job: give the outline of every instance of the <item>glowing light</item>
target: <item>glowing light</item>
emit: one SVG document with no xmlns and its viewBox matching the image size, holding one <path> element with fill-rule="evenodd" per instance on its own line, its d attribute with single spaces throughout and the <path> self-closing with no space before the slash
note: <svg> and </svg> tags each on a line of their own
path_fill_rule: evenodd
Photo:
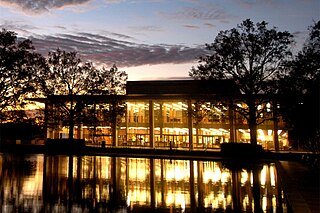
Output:
<svg viewBox="0 0 320 213">
<path fill-rule="evenodd" d="M 221 128 L 218 129 L 223 133 L 224 132 L 225 133 L 229 133 L 229 131 Z"/>
<path fill-rule="evenodd" d="M 219 182 L 217 181 L 221 180 L 221 170 L 215 166 L 214 171 L 210 170 L 206 170 L 203 174 L 204 183 L 208 183 L 211 179 L 212 182 Z"/>
<path fill-rule="evenodd" d="M 275 177 L 275 171 L 276 173 L 274 166 L 275 165 L 271 166 L 270 167 L 270 172 L 271 186 L 275 186 L 275 180 L 276 182 Z"/>
<path fill-rule="evenodd" d="M 244 172 L 241 172 L 241 184 L 245 184 L 247 182 L 248 178 L 248 173 L 246 171 L 242 171 Z"/>
<path fill-rule="evenodd" d="M 262 202 L 262 210 L 265 212 L 267 208 L 267 198 L 264 196 L 263 195 Z"/>
<path fill-rule="evenodd" d="M 243 133 L 247 133 L 245 130 L 241 129 L 238 130 Z"/>
<path fill-rule="evenodd" d="M 184 169 L 180 166 L 176 166 L 173 168 L 169 169 L 169 171 L 167 171 L 166 176 L 166 180 L 170 181 L 174 180 L 175 181 L 179 181 L 184 180 L 189 178 L 188 174 L 190 173 L 189 171 L 185 171 L 185 169 Z"/>
<path fill-rule="evenodd" d="M 230 172 L 222 172 L 221 177 L 221 182 L 224 183 L 228 182 L 228 178 L 230 177 Z"/>
<path fill-rule="evenodd" d="M 144 189 L 140 189 L 134 188 L 132 191 L 131 188 L 128 192 L 128 195 L 127 200 L 129 200 L 129 205 L 131 205 L 131 203 L 139 203 L 143 204 L 146 203 L 149 192 L 148 192 Z"/>
<path fill-rule="evenodd" d="M 258 129 L 258 133 L 259 133 L 258 139 L 262 141 L 265 141 L 266 139 L 264 132 L 262 129 Z"/>
<path fill-rule="evenodd" d="M 182 209 L 185 209 L 186 204 L 186 200 L 185 195 L 182 191 L 175 191 L 174 193 L 170 190 L 167 195 L 166 202 L 167 205 L 172 205 L 181 206 Z"/>
<path fill-rule="evenodd" d="M 41 196 L 42 192 L 42 185 L 43 187 L 42 181 L 43 183 L 43 157 L 38 156 L 36 160 L 38 162 L 42 162 L 42 163 L 38 163 L 35 165 L 37 165 L 35 174 L 26 178 L 25 179 L 23 183 L 22 192 L 23 195 L 28 196 Z"/>
<path fill-rule="evenodd" d="M 270 112 L 271 111 L 270 107 L 271 109 L 271 104 L 269 103 L 266 104 L 267 110 L 267 112 Z"/>
<path fill-rule="evenodd" d="M 266 180 L 266 166 L 264 166 L 261 172 L 261 179 L 260 177 L 261 181 L 261 185 L 263 185 L 264 187 Z"/>
<path fill-rule="evenodd" d="M 130 192 L 129 191 L 126 202 L 128 207 L 129 205 L 130 207 L 130 195 L 129 197 Z"/>
</svg>

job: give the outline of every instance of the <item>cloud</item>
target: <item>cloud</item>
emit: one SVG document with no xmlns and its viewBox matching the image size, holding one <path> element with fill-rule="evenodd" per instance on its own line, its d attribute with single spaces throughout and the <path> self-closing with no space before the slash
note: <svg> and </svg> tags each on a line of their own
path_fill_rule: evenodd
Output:
<svg viewBox="0 0 320 213">
<path fill-rule="evenodd" d="M 292 35 L 295 37 L 304 37 L 307 33 L 307 31 L 295 31 L 291 33 L 293 34 Z"/>
<path fill-rule="evenodd" d="M 190 62 L 195 62 L 199 56 L 203 55 L 207 52 L 203 46 L 192 47 L 180 45 L 157 44 L 153 45 L 137 43 L 134 42 L 117 39 L 102 35 L 87 33 L 78 33 L 76 34 L 62 34 L 51 36 L 48 35 L 44 36 L 36 36 L 30 37 L 37 51 L 46 56 L 50 51 L 54 51 L 58 48 L 67 51 L 76 51 L 84 61 L 91 61 L 97 64 L 102 64 L 109 65 L 116 64 L 120 67 L 128 67 L 144 65 L 152 65 L 168 63 L 172 63 L 176 64 Z"/>
<path fill-rule="evenodd" d="M 66 30 L 68 29 L 64 26 L 59 25 L 56 25 L 52 27 L 59 30 Z"/>
<path fill-rule="evenodd" d="M 0 0 L 0 6 L 4 6 L 12 8 L 18 8 L 18 9 L 23 11 L 27 14 L 39 14 L 50 11 L 50 10 L 54 9 L 58 9 L 69 6 L 77 6 L 85 4 L 93 1 L 95 0 Z M 162 1 L 160 0 L 101 0 L 103 5 L 104 4 L 108 4 L 106 5 L 124 3 L 122 2 L 132 3 L 155 2 Z M 77 8 L 77 12 L 79 12 L 79 8 Z"/>
<path fill-rule="evenodd" d="M 186 20 L 184 19 L 203 20 L 207 21 L 210 20 L 216 20 L 220 21 L 223 20 L 227 20 L 233 17 L 234 16 L 230 14 L 225 10 L 219 6 L 214 4 L 202 4 L 192 7 L 185 7 L 178 11 L 173 13 L 165 12 L 160 12 L 160 16 L 161 15 L 168 18 Z"/>
<path fill-rule="evenodd" d="M 15 20 L 16 21 L 2 20 L 4 21 L 0 22 L 0 29 L 4 28 L 5 29 L 12 31 L 20 35 L 30 35 L 32 30 L 37 30 L 38 28 L 32 25 L 27 24 L 23 21 L 19 21 Z"/>
<path fill-rule="evenodd" d="M 183 27 L 191 29 L 198 29 L 201 27 L 193 25 L 190 25 L 186 24 L 188 25 L 183 25 Z"/>
<path fill-rule="evenodd" d="M 237 4 L 243 8 L 248 9 L 252 9 L 254 7 L 261 6 L 261 5 L 265 7 L 267 6 L 270 7 L 276 7 L 276 6 L 281 4 L 284 3 L 284 2 L 272 0 L 262 0 L 258 1 L 254 0 L 236 0 Z M 288 3 L 291 4 L 291 3 L 292 2 Z"/>
<path fill-rule="evenodd" d="M 204 25 L 210 28 L 212 28 L 216 27 L 216 25 L 209 23 L 204 23 Z"/>
<path fill-rule="evenodd" d="M 1 5 L 3 6 L 16 7 L 28 13 L 41 13 L 51 10 L 49 9 L 54 9 L 61 8 L 66 6 L 70 6 L 83 4 L 88 2 L 92 0 L 1 0 L 0 3 L 0 7 Z"/>
<path fill-rule="evenodd" d="M 160 32 L 164 30 L 160 27 L 152 25 L 147 25 L 143 26 L 132 26 L 128 28 L 130 29 L 137 32 L 142 32 L 140 31 L 149 32 Z"/>
</svg>

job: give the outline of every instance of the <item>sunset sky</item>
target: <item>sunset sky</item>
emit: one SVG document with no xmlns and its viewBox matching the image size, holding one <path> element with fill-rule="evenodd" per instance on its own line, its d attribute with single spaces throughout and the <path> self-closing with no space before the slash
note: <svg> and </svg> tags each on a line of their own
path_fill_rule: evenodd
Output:
<svg viewBox="0 0 320 213">
<path fill-rule="evenodd" d="M 233 28 L 245 19 L 249 18 L 256 22 L 267 21 L 270 28 L 274 26 L 282 31 L 287 30 L 293 34 L 296 42 L 295 50 L 300 49 L 308 33 L 308 27 L 320 19 L 320 0 L 314 0 L 0 0 L 0 27 L 18 33 L 18 37 L 30 38 L 37 50 L 46 57 L 48 52 L 60 48 L 67 51 L 77 51 L 85 62 L 89 60 L 97 64 L 109 67 L 115 64 L 122 70 L 127 72 L 130 80 L 177 79 L 183 79 L 188 78 L 188 73 L 192 66 L 196 66 L 198 57 L 204 54 L 204 44 L 212 42 L 219 31 Z"/>
</svg>

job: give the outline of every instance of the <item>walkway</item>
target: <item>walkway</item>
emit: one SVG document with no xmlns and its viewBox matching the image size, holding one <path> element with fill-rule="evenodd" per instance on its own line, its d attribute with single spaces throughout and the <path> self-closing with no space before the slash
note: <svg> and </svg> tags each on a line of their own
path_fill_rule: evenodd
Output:
<svg viewBox="0 0 320 213">
<path fill-rule="evenodd" d="M 301 213 L 299 212 L 308 213 L 320 213 L 320 200 L 319 193 L 320 189 L 319 182 L 320 184 L 319 174 L 319 170 L 309 168 L 309 167 L 299 162 L 293 161 L 279 161 L 278 165 L 278 169 L 280 176 L 283 188 L 285 192 L 286 198 L 294 213 Z"/>
</svg>

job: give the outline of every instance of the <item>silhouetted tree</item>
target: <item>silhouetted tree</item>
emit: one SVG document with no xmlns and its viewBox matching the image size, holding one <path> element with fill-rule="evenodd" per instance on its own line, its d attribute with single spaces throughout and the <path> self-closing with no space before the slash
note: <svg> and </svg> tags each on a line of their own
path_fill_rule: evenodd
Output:
<svg viewBox="0 0 320 213">
<path fill-rule="evenodd" d="M 27 39 L 19 41 L 15 32 L 2 29 L 0 32 L 0 121 L 6 120 L 6 113 L 13 110 L 20 109 L 25 103 L 23 98 L 32 88 L 30 84 L 30 78 L 29 71 L 33 66 L 32 60 L 35 56 L 34 48 L 31 41 Z"/>
<path fill-rule="evenodd" d="M 75 124 L 80 123 L 84 115 L 83 112 L 86 104 L 77 98 L 78 95 L 124 94 L 125 90 L 125 87 L 127 76 L 125 72 L 119 71 L 115 65 L 109 70 L 105 68 L 99 69 L 95 68 L 91 62 L 82 62 L 75 52 L 66 52 L 58 49 L 55 51 L 48 54 L 47 64 L 38 69 L 34 76 L 34 80 L 37 89 L 37 93 L 54 100 L 55 107 L 57 107 L 57 111 L 53 111 L 57 115 L 64 125 L 69 126 L 69 139 L 73 139 L 74 131 L 73 131 Z M 62 97 L 54 98 L 57 95 Z M 55 115 L 53 119 L 57 119 Z M 67 98 L 62 98 L 63 96 Z"/>
<path fill-rule="evenodd" d="M 281 100 L 281 106 L 282 104 L 281 112 L 287 122 L 293 130 L 290 135 L 293 137 L 294 141 L 300 141 L 300 145 L 305 145 L 317 147 L 319 152 L 320 117 L 320 93 L 320 21 L 316 21 L 314 25 L 309 27 L 309 36 L 302 48 L 292 60 L 288 61 L 283 73 L 282 78 L 280 78 L 278 88 L 280 89 L 280 93 L 287 97 Z M 311 140 L 312 144 L 308 144 Z"/>
<path fill-rule="evenodd" d="M 226 79 L 231 79 L 236 83 L 243 95 L 238 99 L 246 105 L 239 107 L 240 106 L 232 105 L 236 110 L 247 119 L 250 130 L 251 143 L 257 145 L 257 125 L 263 122 L 260 115 L 265 111 L 263 100 L 258 98 L 258 95 L 268 93 L 270 89 L 269 82 L 276 77 L 283 62 L 291 53 L 289 49 L 290 45 L 293 41 L 290 33 L 286 31 L 280 32 L 274 26 L 271 30 L 267 28 L 267 22 L 263 21 L 255 24 L 248 18 L 236 27 L 229 30 L 219 32 L 212 44 L 205 44 L 210 54 L 200 57 L 198 68 L 193 68 L 188 74 L 196 80 L 209 79 L 215 79 L 219 80 Z"/>
</svg>

